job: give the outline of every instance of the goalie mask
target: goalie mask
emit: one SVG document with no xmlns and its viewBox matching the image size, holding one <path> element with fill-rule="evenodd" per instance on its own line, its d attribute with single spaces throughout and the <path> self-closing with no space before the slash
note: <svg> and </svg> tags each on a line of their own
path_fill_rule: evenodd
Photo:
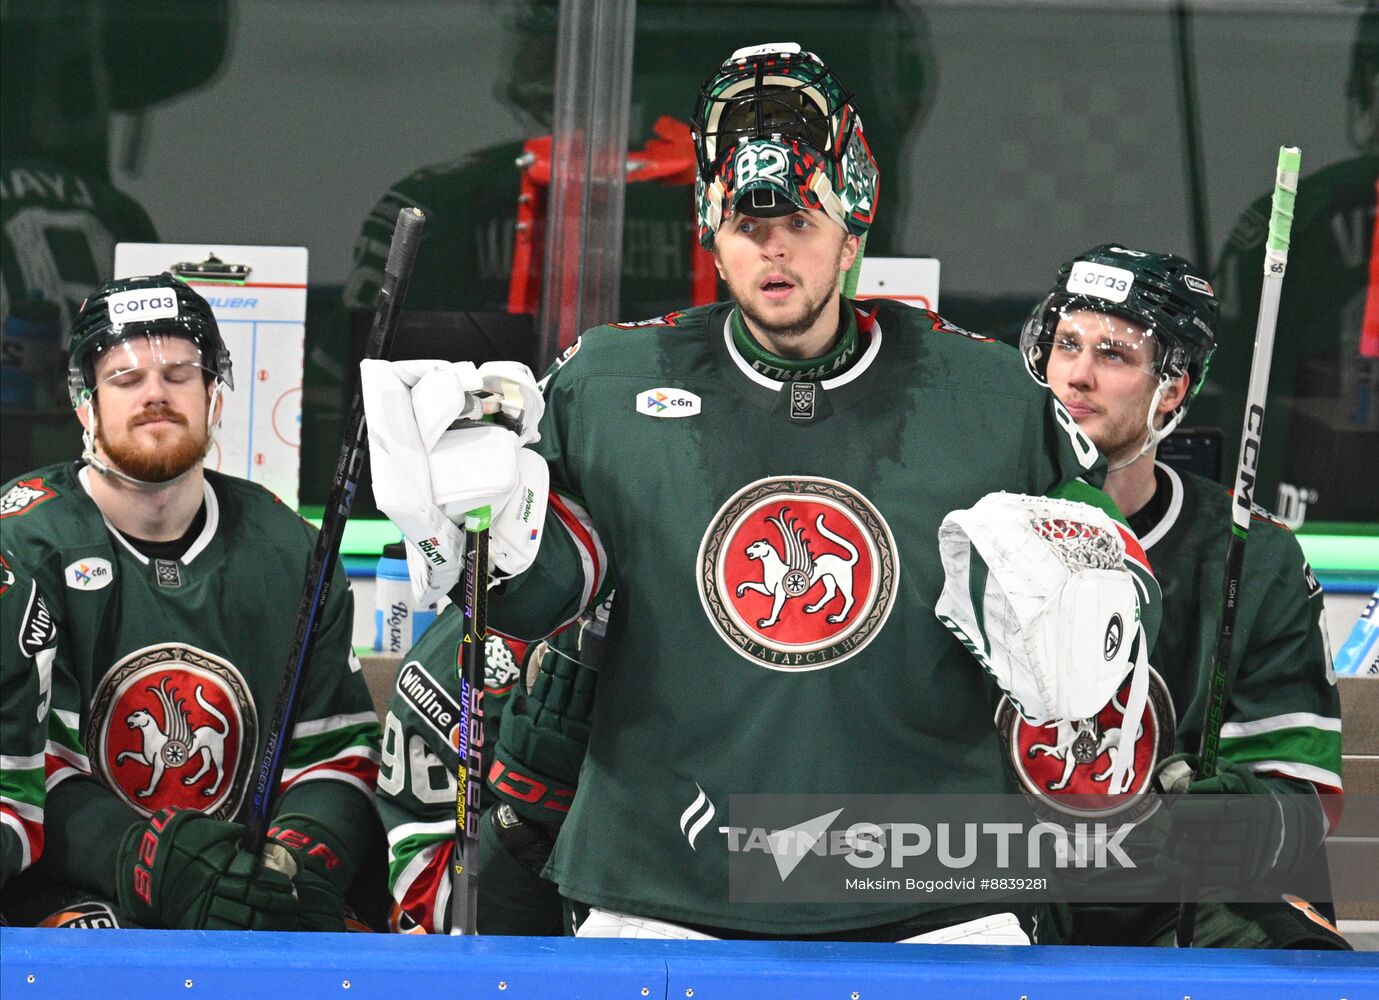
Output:
<svg viewBox="0 0 1379 1000">
<path fill-rule="evenodd" d="M 691 124 L 697 159 L 696 204 L 701 244 L 711 250 L 717 228 L 740 207 L 759 217 L 787 215 L 799 210 L 820 210 L 854 236 L 863 236 L 874 220 L 880 172 L 865 138 L 851 95 L 819 58 L 791 42 L 739 49 L 703 84 Z"/>
<path fill-rule="evenodd" d="M 1176 255 L 1140 251 L 1104 243 L 1063 264 L 1055 288 L 1032 310 L 1021 332 L 1020 349 L 1030 374 L 1046 387 L 1048 358 L 1054 350 L 1092 350 L 1098 356 L 1136 364 L 1159 384 L 1146 415 L 1147 438 L 1139 454 L 1143 455 L 1176 427 L 1204 383 L 1215 344 L 1218 301 L 1209 280 L 1188 260 Z M 1155 425 L 1155 411 L 1168 384 L 1185 374 L 1189 382 L 1182 402 L 1160 427 Z"/>
<path fill-rule="evenodd" d="M 162 489 L 174 482 L 145 483 L 108 466 L 95 456 L 94 429 L 97 417 L 92 398 L 101 386 L 144 367 L 195 368 L 210 391 L 207 408 L 207 450 L 213 438 L 217 401 L 225 388 L 233 389 L 231 360 L 209 303 L 187 284 L 166 271 L 159 275 L 117 279 L 103 284 L 84 301 L 75 320 L 69 343 L 68 380 L 69 394 L 74 408 L 86 407 L 88 416 L 83 458 L 97 470 L 144 489 Z M 184 346 L 172 346 L 179 342 L 189 342 L 196 352 L 191 361 Z"/>
</svg>

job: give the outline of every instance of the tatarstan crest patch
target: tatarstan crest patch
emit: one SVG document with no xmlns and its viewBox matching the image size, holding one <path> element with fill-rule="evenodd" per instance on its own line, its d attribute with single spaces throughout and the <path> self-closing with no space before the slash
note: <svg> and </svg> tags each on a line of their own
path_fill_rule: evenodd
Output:
<svg viewBox="0 0 1379 1000">
<path fill-rule="evenodd" d="M 818 478 L 771 477 L 749 484 L 725 503 L 706 528 L 697 559 L 698 588 L 704 610 L 720 637 L 745 658 L 761 666 L 781 670 L 813 670 L 837 664 L 859 652 L 878 634 L 893 606 L 899 574 L 898 554 L 890 529 L 875 507 L 855 489 L 842 483 Z"/>
<path fill-rule="evenodd" d="M 139 649 L 120 660 L 102 679 L 94 696 L 86 740 L 93 766 L 105 784 L 141 814 L 149 815 L 170 806 L 197 810 L 218 819 L 231 819 L 237 812 L 247 790 L 257 742 L 257 714 L 244 678 L 230 662 L 186 644 L 166 643 Z"/>
<path fill-rule="evenodd" d="M 1169 690 L 1160 675 L 1151 667 L 1147 703 L 1135 731 L 1132 765 L 1123 788 L 1111 788 L 1110 777 L 1117 760 L 1130 682 L 1128 678 L 1114 697 L 1091 718 L 1034 726 L 1024 721 L 1008 697 L 1002 697 L 996 716 L 996 728 L 1005 744 L 1014 773 L 1041 818 L 1060 824 L 1117 817 L 1120 822 L 1135 822 L 1151 814 L 1159 801 L 1151 793 L 1155 767 L 1173 752 L 1176 718 Z"/>
</svg>

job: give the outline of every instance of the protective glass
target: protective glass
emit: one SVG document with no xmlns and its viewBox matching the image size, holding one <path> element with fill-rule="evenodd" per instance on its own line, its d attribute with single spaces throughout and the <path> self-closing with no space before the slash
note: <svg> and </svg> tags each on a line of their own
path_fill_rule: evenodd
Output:
<svg viewBox="0 0 1379 1000">
<path fill-rule="evenodd" d="M 1161 342 L 1153 326 L 1104 310 L 1104 303 L 1099 307 L 1090 299 L 1079 297 L 1058 301 L 1051 295 L 1043 307 L 1034 313 L 1022 332 L 1020 347 L 1032 369 L 1046 382 L 1050 359 L 1057 358 L 1060 363 L 1079 362 L 1084 356 L 1089 358 L 1098 371 L 1107 375 L 1117 372 L 1137 371 L 1156 381 L 1162 369 Z"/>
<path fill-rule="evenodd" d="M 70 376 L 77 381 L 75 389 L 89 388 L 93 392 L 108 385 L 127 390 L 136 389 L 156 371 L 167 385 L 205 385 L 219 376 L 212 360 L 216 345 L 205 343 L 202 335 L 172 336 L 153 333 L 119 338 L 104 338 L 85 353 L 78 370 Z M 225 380 L 230 386 L 227 370 Z"/>
</svg>

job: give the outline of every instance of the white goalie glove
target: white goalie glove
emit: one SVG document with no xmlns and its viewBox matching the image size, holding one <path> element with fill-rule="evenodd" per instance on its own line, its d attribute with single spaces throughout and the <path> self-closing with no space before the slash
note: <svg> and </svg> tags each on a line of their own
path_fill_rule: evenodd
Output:
<svg viewBox="0 0 1379 1000">
<path fill-rule="evenodd" d="M 478 367 L 469 362 L 364 360 L 361 364 L 361 386 L 366 416 L 376 504 L 405 535 L 410 580 L 418 600 L 425 605 L 450 591 L 463 573 L 464 515 L 485 505 L 491 509 L 490 572 L 497 578 L 513 577 L 531 565 L 537 553 L 548 500 L 549 472 L 544 458 L 525 446 L 540 439 L 536 429 L 545 404 L 528 367 L 516 362 L 490 362 Z"/>
<path fill-rule="evenodd" d="M 1033 725 L 1095 718 L 1134 668 L 1120 747 L 1109 782 L 1112 795 L 1125 790 L 1138 720 L 1145 707 L 1148 686 L 1147 639 L 1140 627 L 1140 598 L 1136 579 L 1124 564 L 1125 544 L 1116 523 L 1102 510 L 1077 501 L 993 492 L 972 507 L 947 514 L 938 532 L 946 583 L 934 610 L 939 620 L 963 642 L 1011 700 L 1024 719 Z"/>
</svg>

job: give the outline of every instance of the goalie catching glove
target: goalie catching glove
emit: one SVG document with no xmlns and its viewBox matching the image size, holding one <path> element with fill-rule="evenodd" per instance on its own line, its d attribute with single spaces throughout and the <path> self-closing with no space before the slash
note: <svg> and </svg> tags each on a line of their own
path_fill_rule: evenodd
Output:
<svg viewBox="0 0 1379 1000">
<path fill-rule="evenodd" d="M 968 509 L 950 512 L 938 530 L 946 584 L 934 610 L 937 617 L 973 654 L 1030 725 L 1094 718 L 1117 692 L 1129 672 L 1135 670 L 1124 718 L 1137 721 L 1145 709 L 1148 689 L 1147 639 L 1140 625 L 1140 602 L 1135 578 L 1124 565 L 1125 546 L 1116 523 L 1104 511 L 1084 503 L 1046 497 L 993 492 Z M 1111 795 L 1127 791 L 1136 725 L 1125 725 L 1109 786 Z"/>
<path fill-rule="evenodd" d="M 548 500 L 549 472 L 544 459 L 524 446 L 540 439 L 536 429 L 545 404 L 529 368 L 519 363 L 502 361 L 476 366 L 469 362 L 364 360 L 361 364 L 361 386 L 366 416 L 376 504 L 404 534 L 412 587 L 422 605 L 432 603 L 457 585 L 463 571 L 463 526 L 466 513 L 487 507 L 491 510 L 490 572 L 499 579 L 521 574 L 535 559 Z"/>
</svg>

